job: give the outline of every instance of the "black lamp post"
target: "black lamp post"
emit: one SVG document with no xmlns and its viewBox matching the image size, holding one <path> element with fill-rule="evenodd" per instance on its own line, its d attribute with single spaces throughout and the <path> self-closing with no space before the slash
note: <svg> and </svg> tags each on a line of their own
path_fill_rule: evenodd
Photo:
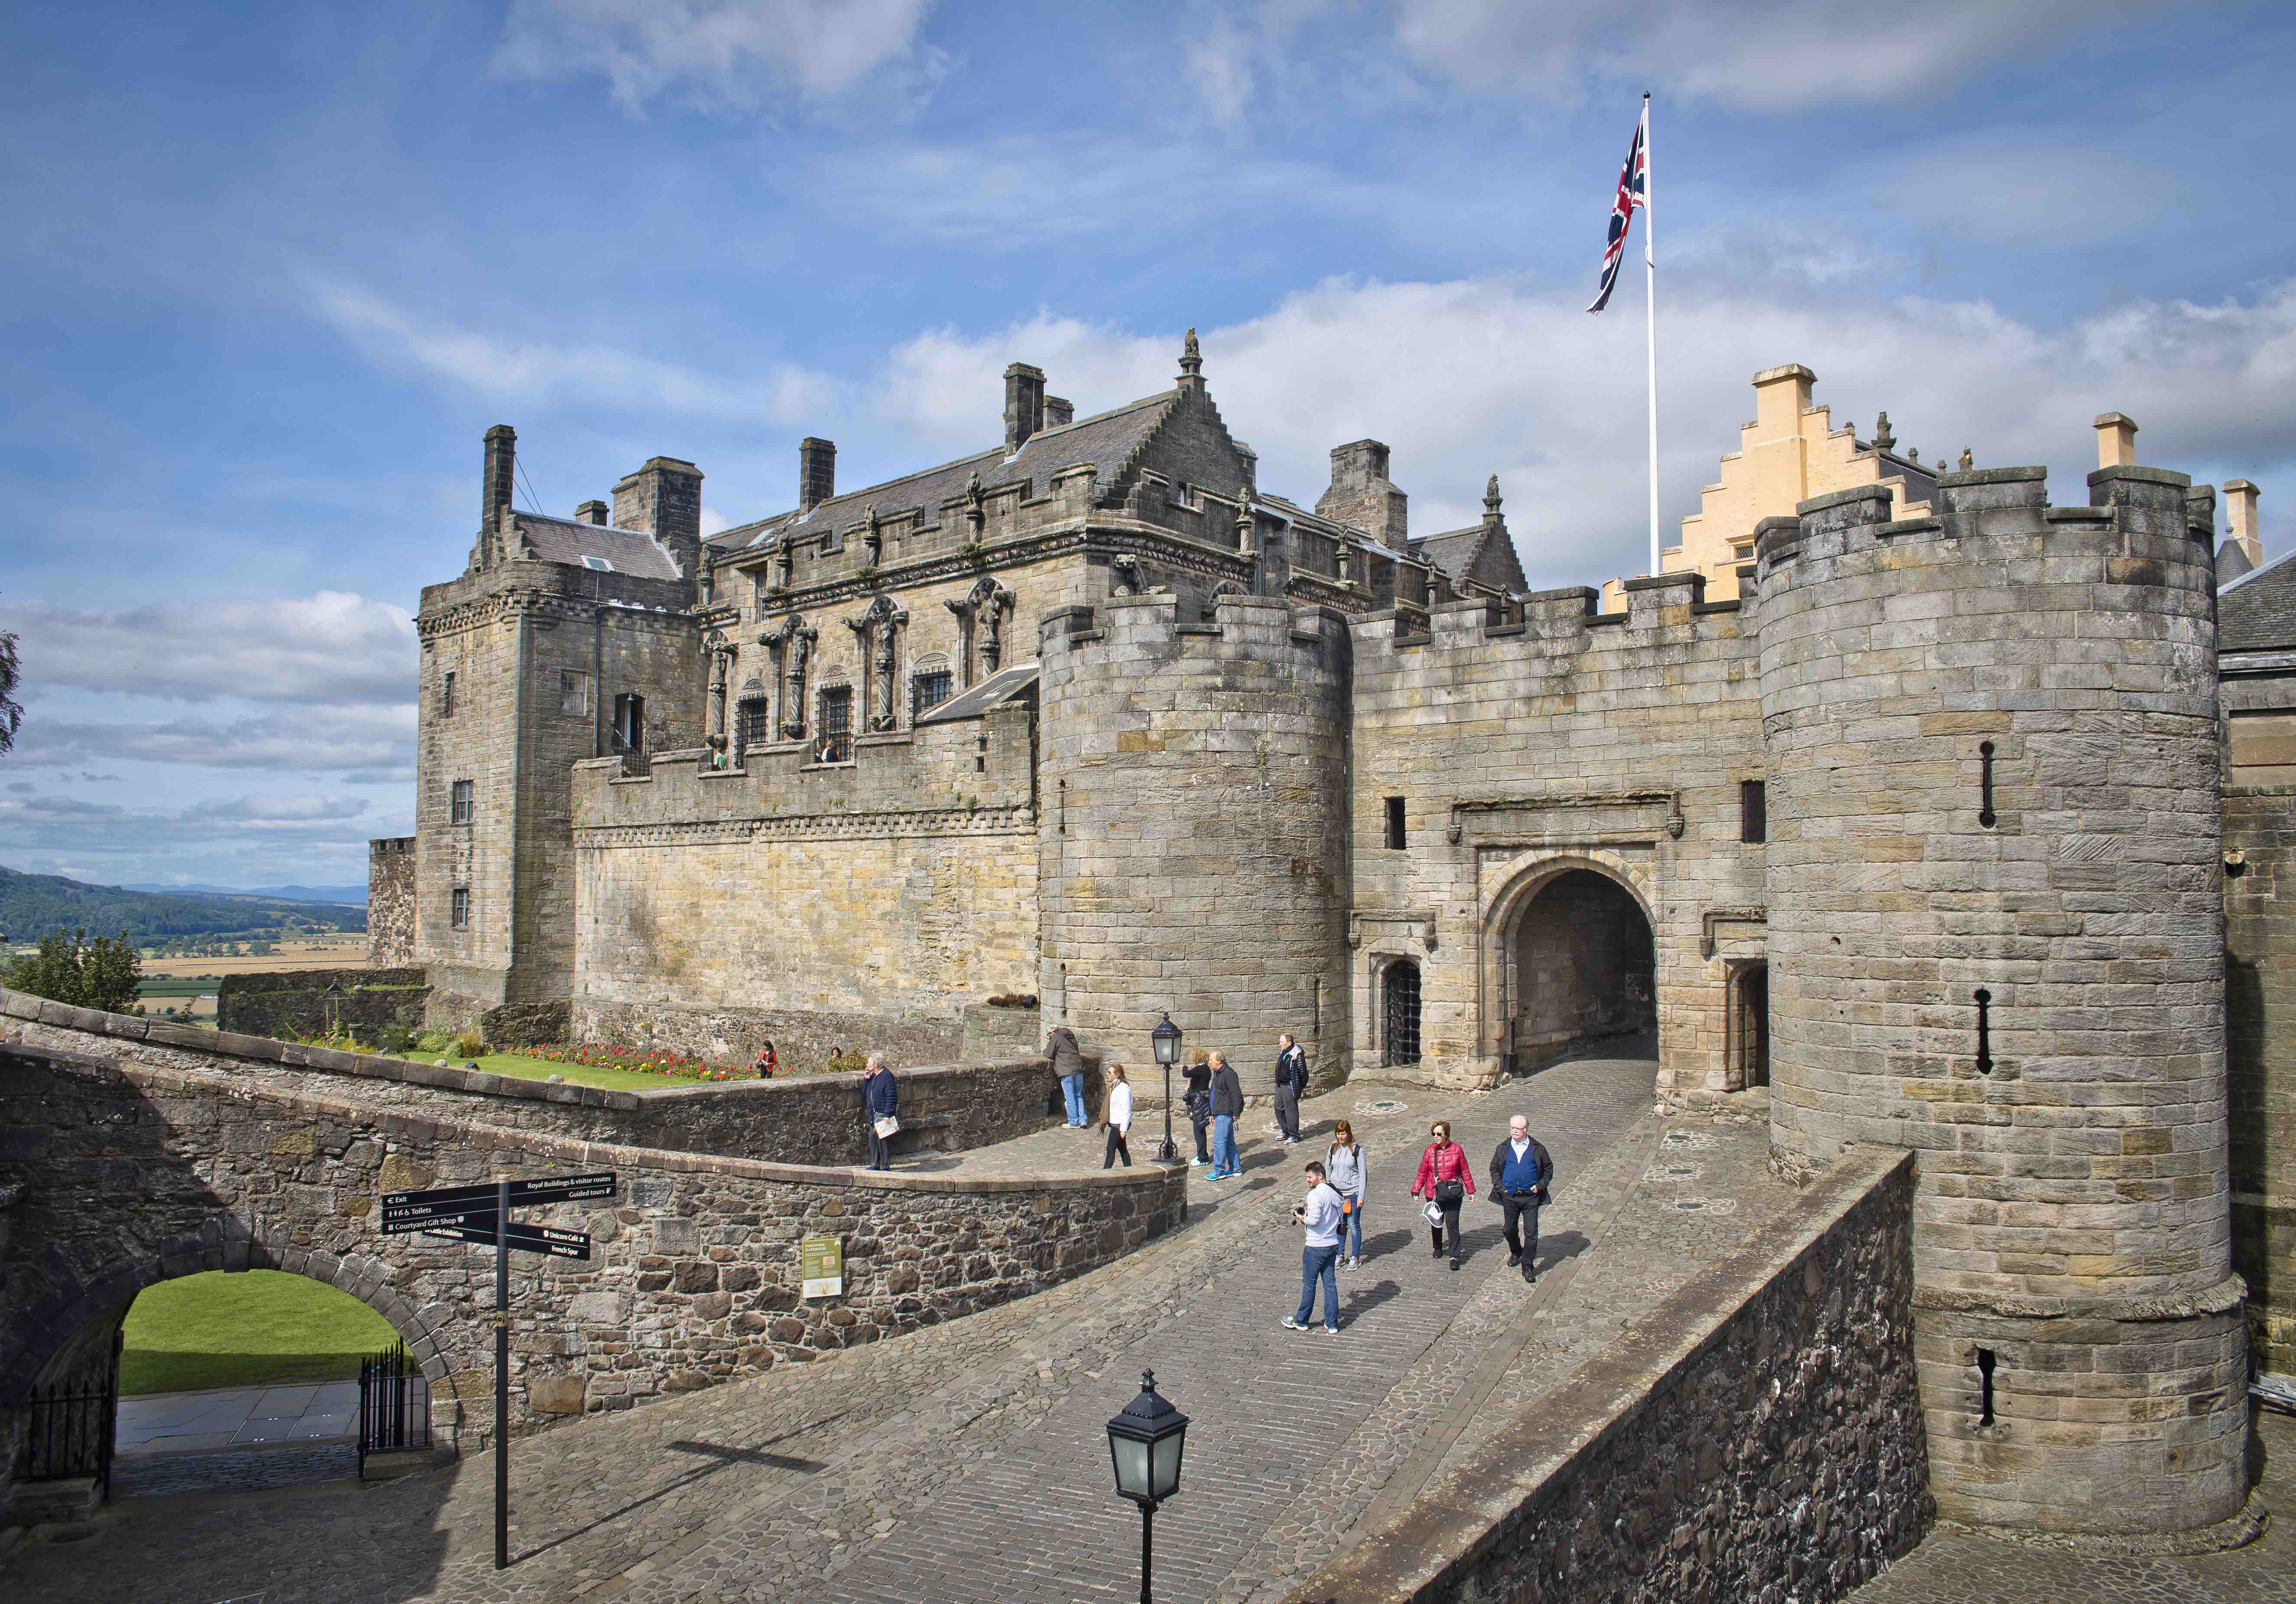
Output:
<svg viewBox="0 0 2296 1604">
<path fill-rule="evenodd" d="M 1140 1604 L 1150 1604 L 1153 1515 L 1160 1503 L 1177 1493 L 1188 1418 L 1155 1391 L 1152 1371 L 1144 1371 L 1141 1394 L 1106 1426 L 1119 1493 L 1138 1504 L 1144 1516 Z"/>
<path fill-rule="evenodd" d="M 1168 1011 L 1152 1034 L 1154 1060 L 1162 1069 L 1164 1088 L 1164 1136 L 1154 1156 L 1160 1163 L 1177 1163 L 1178 1156 L 1172 1136 L 1172 1110 L 1171 1070 L 1178 1059 L 1183 1038 L 1180 1030 L 1170 1023 Z"/>
</svg>

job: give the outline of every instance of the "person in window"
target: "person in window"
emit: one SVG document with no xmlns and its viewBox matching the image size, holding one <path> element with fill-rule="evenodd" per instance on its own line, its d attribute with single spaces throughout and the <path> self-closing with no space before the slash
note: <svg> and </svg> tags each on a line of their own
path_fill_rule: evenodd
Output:
<svg viewBox="0 0 2296 1604">
<path fill-rule="evenodd" d="M 1455 1271 L 1461 1267 L 1460 1214 L 1464 1199 L 1474 1194 L 1475 1183 L 1464 1149 L 1452 1141 L 1450 1123 L 1439 1119 L 1431 1125 L 1431 1141 L 1424 1150 L 1411 1194 L 1414 1198 L 1425 1196 L 1439 1213 L 1440 1223 L 1431 1221 L 1434 1258 L 1443 1258 L 1447 1235 L 1451 1269 Z"/>
<path fill-rule="evenodd" d="M 871 1160 L 867 1167 L 873 1171 L 890 1171 L 890 1139 L 898 1129 L 898 1092 L 894 1075 L 879 1055 L 872 1054 L 866 1058 L 862 1086 L 865 1102 L 865 1119 L 868 1124 Z"/>
</svg>

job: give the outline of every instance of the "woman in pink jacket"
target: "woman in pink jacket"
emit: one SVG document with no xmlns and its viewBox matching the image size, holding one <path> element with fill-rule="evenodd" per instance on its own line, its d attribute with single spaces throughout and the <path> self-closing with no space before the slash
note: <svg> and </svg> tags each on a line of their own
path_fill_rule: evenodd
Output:
<svg viewBox="0 0 2296 1604">
<path fill-rule="evenodd" d="M 1464 1201 L 1474 1194 L 1475 1185 L 1464 1150 L 1452 1140 L 1448 1121 L 1437 1120 L 1431 1127 L 1431 1142 L 1424 1149 L 1411 1195 L 1414 1198 L 1425 1196 L 1442 1213 L 1442 1225 L 1431 1227 L 1433 1254 L 1439 1259 L 1445 1255 L 1445 1238 L 1447 1233 L 1451 1270 L 1457 1271 L 1461 1263 L 1459 1222 Z"/>
</svg>

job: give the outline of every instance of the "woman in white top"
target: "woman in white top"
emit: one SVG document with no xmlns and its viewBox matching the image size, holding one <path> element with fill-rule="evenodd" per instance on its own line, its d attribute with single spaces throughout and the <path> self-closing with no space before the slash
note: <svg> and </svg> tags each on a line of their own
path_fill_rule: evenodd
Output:
<svg viewBox="0 0 2296 1604">
<path fill-rule="evenodd" d="M 1360 1268 L 1362 1250 L 1361 1214 L 1365 1193 L 1366 1170 L 1362 1148 L 1357 1141 L 1349 1121 L 1337 1120 L 1326 1160 L 1326 1183 L 1341 1196 L 1344 1211 L 1341 1233 L 1342 1253 L 1349 1254 L 1348 1240 L 1352 1236 L 1351 1256 L 1342 1257 L 1341 1263 L 1350 1268 Z"/>
<path fill-rule="evenodd" d="M 1133 1117 L 1133 1093 L 1122 1065 L 1111 1064 L 1107 1070 L 1109 1082 L 1104 1116 L 1107 1137 L 1103 1169 L 1112 1167 L 1119 1156 L 1127 1168 L 1131 1165 L 1126 1138 Z"/>
</svg>

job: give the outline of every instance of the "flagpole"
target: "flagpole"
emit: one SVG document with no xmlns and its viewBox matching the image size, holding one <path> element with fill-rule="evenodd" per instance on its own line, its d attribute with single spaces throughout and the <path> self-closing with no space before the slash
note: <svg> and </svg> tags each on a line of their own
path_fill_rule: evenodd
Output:
<svg viewBox="0 0 2296 1604">
<path fill-rule="evenodd" d="M 1643 119 L 1644 195 L 1646 280 L 1649 512 L 1651 558 L 1649 572 L 1655 577 L 1660 571 L 1658 465 L 1659 460 L 1655 350 L 1655 288 L 1653 179 L 1650 131 L 1650 94 L 1645 92 Z"/>
</svg>

